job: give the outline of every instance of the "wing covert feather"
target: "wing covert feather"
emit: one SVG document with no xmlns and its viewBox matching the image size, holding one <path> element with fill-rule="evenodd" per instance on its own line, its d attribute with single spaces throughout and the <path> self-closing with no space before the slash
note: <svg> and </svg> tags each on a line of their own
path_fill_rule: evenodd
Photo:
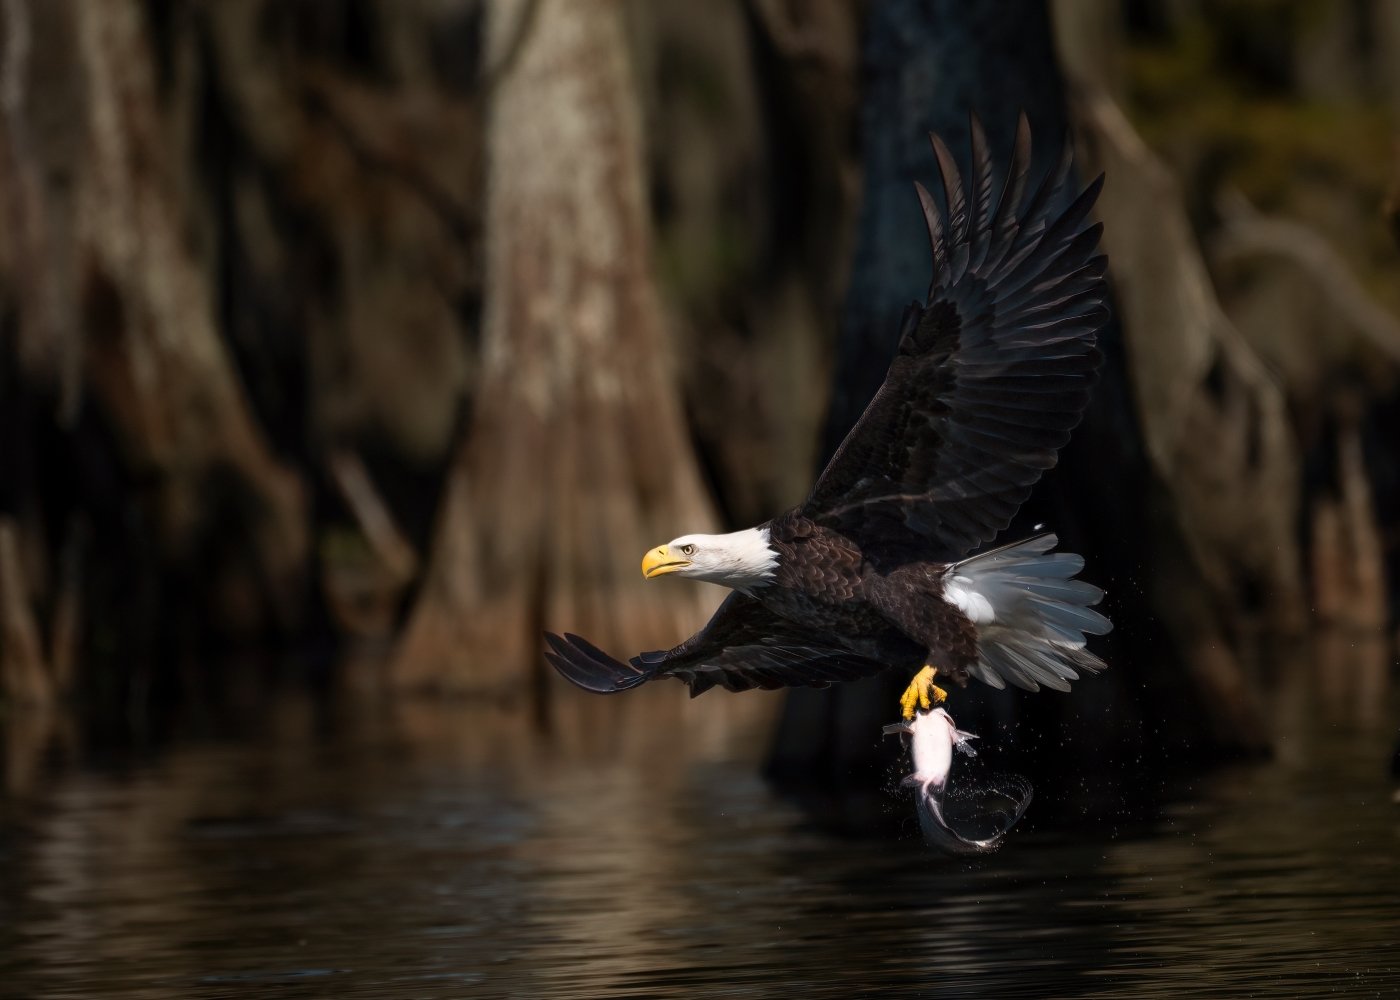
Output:
<svg viewBox="0 0 1400 1000">
<path fill-rule="evenodd" d="M 546 657 L 561 675 L 576 685 L 596 693 L 615 693 L 662 676 L 674 676 L 689 685 L 693 697 L 717 685 L 732 691 L 760 688 L 771 689 L 792 686 L 820 687 L 873 675 L 886 668 L 884 663 L 844 650 L 833 640 L 783 620 L 743 593 L 731 593 L 703 628 L 671 650 L 644 652 L 625 662 L 613 658 L 579 635 L 546 633 Z"/>
</svg>

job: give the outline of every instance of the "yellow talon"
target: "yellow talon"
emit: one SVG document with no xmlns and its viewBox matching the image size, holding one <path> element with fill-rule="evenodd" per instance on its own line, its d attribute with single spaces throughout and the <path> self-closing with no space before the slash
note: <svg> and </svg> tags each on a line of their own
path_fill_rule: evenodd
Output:
<svg viewBox="0 0 1400 1000">
<path fill-rule="evenodd" d="M 946 700 L 947 692 L 932 682 L 937 674 L 937 668 L 926 664 L 914 677 L 900 698 L 903 719 L 908 720 L 914 717 L 916 706 L 927 711 L 934 705 Z"/>
</svg>

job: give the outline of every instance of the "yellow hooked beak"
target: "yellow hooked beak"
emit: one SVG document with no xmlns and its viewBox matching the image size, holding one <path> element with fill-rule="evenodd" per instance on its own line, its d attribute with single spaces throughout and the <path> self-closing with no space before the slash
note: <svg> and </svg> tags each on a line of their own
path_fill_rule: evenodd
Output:
<svg viewBox="0 0 1400 1000">
<path fill-rule="evenodd" d="M 642 573 L 648 579 L 671 573 L 690 565 L 690 560 L 673 556 L 667 545 L 660 545 L 647 552 L 642 561 Z"/>
</svg>

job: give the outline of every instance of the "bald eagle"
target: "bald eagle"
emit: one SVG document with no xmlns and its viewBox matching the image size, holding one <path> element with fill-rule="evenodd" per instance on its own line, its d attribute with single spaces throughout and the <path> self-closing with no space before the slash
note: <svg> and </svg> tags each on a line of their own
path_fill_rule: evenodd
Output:
<svg viewBox="0 0 1400 1000">
<path fill-rule="evenodd" d="M 1004 530 L 1081 419 L 1100 361 L 1095 339 L 1107 320 L 1104 256 L 1095 253 L 1102 225 L 1087 223 L 1102 175 L 1059 212 L 1073 182 L 1068 141 L 1057 165 L 1028 196 L 1031 131 L 1023 114 L 1018 123 L 1010 166 L 994 205 L 992 164 L 982 127 L 971 121 L 971 178 L 966 187 L 944 141 L 930 135 L 943 186 L 943 207 L 920 183 L 915 185 L 932 249 L 932 278 L 926 300 L 905 309 L 895 355 L 881 388 L 829 462 L 806 501 L 758 526 L 727 534 L 685 534 L 646 553 L 641 566 L 647 579 L 670 575 L 722 584 L 732 590 L 705 627 L 676 647 L 617 660 L 578 635 L 546 633 L 546 656 L 561 675 L 585 690 L 612 694 L 664 676 L 681 679 L 695 696 L 718 684 L 730 690 L 831 685 L 894 669 L 915 673 L 900 702 L 904 718 L 947 697 L 936 675 L 963 686 L 970 677 L 995 687 L 1067 690 L 1080 671 L 1097 672 L 1105 663 L 1086 648 L 1086 635 L 1108 633 L 1110 621 L 1092 608 L 1104 592 L 1076 577 L 1085 563 L 1079 555 L 1053 551 L 1058 539 L 1048 532 L 967 557 Z"/>
</svg>

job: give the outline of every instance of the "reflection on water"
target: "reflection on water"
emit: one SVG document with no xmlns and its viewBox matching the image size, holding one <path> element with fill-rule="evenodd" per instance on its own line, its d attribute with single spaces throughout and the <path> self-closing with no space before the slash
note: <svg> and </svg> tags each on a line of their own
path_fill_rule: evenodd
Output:
<svg viewBox="0 0 1400 1000">
<path fill-rule="evenodd" d="M 1304 671 L 1279 688 L 1275 711 L 1292 734 L 1273 761 L 1216 771 L 1191 782 L 1159 816 L 1134 828 L 1097 833 L 1014 832 L 999 855 L 973 862 L 930 855 L 911 830 L 906 841 L 839 840 L 812 829 L 753 776 L 774 699 L 760 695 L 687 702 L 679 686 L 608 700 L 571 699 L 557 710 L 558 738 L 536 739 L 508 712 L 476 706 L 357 702 L 328 716 L 290 698 L 240 739 L 179 742 L 135 764 L 22 764 L 32 730 L 7 730 L 9 794 L 0 804 L 0 993 L 36 997 L 934 996 L 1179 996 L 1203 992 L 1292 997 L 1335 991 L 1400 995 L 1400 809 L 1391 804 L 1385 770 L 1397 719 L 1383 655 L 1348 679 Z M 49 748 L 76 738 L 50 732 Z"/>
</svg>

